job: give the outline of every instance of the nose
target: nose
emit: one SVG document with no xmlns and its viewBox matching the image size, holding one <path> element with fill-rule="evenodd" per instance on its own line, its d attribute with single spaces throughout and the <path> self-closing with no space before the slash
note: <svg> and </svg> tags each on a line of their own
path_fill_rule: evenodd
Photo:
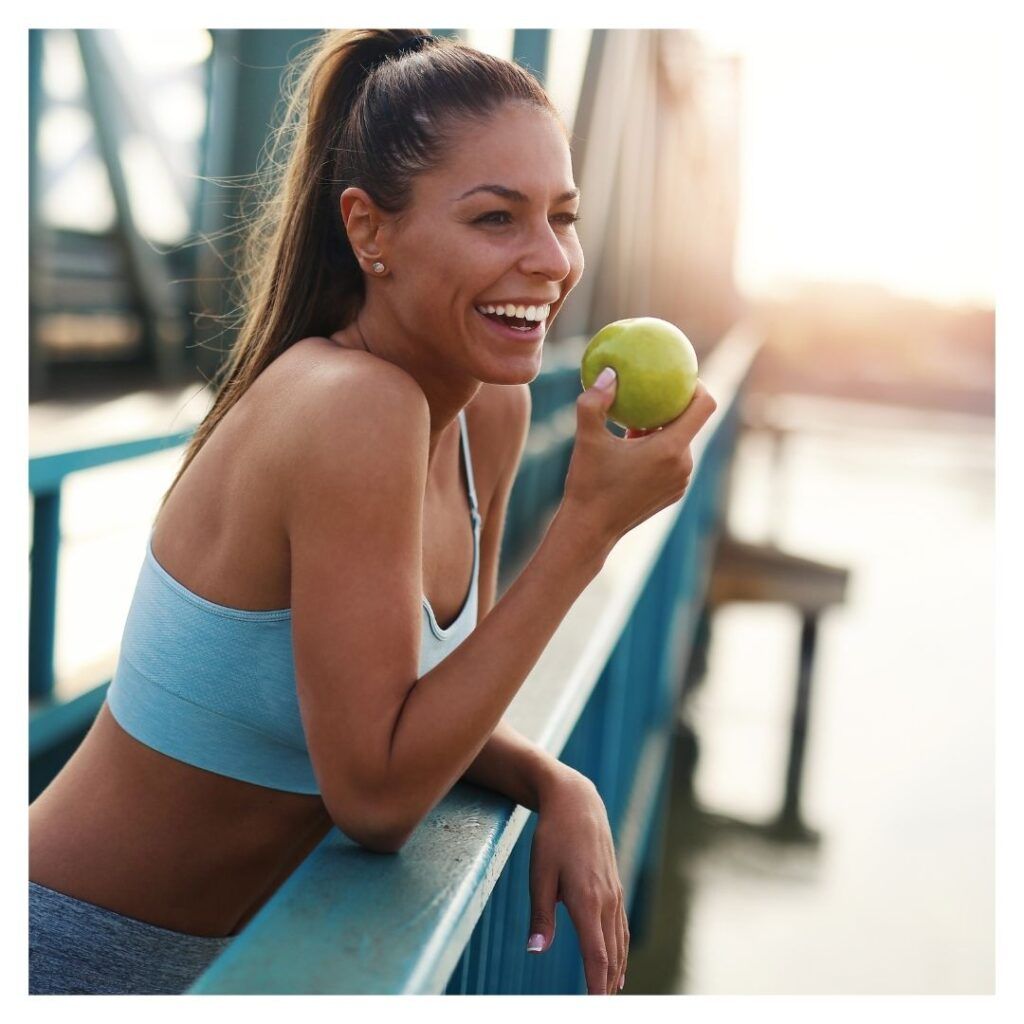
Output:
<svg viewBox="0 0 1024 1024">
<path fill-rule="evenodd" d="M 560 237 L 555 227 L 549 223 L 530 233 L 525 252 L 520 261 L 521 272 L 528 275 L 542 274 L 550 280 L 560 281 L 566 278 L 572 270 L 572 264 L 566 251 L 567 241 Z"/>
</svg>

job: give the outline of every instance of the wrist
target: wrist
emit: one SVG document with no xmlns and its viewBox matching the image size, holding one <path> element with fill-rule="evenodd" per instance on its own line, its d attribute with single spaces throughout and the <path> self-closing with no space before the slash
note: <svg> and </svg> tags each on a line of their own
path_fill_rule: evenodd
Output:
<svg viewBox="0 0 1024 1024">
<path fill-rule="evenodd" d="M 598 529 L 592 525 L 584 512 L 563 497 L 552 518 L 543 540 L 554 543 L 571 552 L 575 564 L 585 568 L 591 578 L 596 577 L 601 571 L 608 556 L 615 545 L 614 539 L 607 537 Z"/>
<path fill-rule="evenodd" d="M 542 810 L 566 792 L 582 786 L 593 788 L 593 782 L 581 773 L 555 758 L 551 757 L 539 768 L 535 780 L 537 811 Z"/>
</svg>

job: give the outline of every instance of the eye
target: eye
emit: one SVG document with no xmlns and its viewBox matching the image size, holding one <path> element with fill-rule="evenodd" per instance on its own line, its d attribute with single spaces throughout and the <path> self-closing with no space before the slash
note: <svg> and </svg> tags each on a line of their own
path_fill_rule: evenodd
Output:
<svg viewBox="0 0 1024 1024">
<path fill-rule="evenodd" d="M 507 211 L 492 211 L 476 219 L 475 223 L 505 223 L 504 221 L 500 221 L 494 218 L 510 217 Z M 561 219 L 564 224 L 571 225 L 576 223 L 581 219 L 577 214 L 569 213 L 556 214 L 556 219 Z"/>
</svg>

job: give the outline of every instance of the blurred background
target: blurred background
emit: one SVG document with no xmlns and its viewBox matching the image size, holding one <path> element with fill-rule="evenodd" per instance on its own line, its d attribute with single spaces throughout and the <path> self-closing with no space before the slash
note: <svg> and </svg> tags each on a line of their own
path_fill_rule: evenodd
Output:
<svg viewBox="0 0 1024 1024">
<path fill-rule="evenodd" d="M 740 323 L 762 340 L 731 461 L 728 505 L 693 656 L 681 689 L 669 803 L 643 935 L 632 951 L 626 993 L 984 993 L 993 991 L 993 578 L 996 39 L 980 32 L 744 34 L 676 29 L 432 29 L 529 66 L 544 83 L 571 130 L 587 271 L 545 343 L 545 369 L 578 369 L 579 343 L 611 319 L 650 314 L 679 324 L 705 360 Z M 231 228 L 277 112 L 282 69 L 318 31 L 237 29 L 140 31 L 43 29 L 30 31 L 30 714 L 36 791 L 73 748 L 109 682 L 152 519 L 189 435 L 213 400 L 207 383 L 231 345 Z M 536 523 L 559 493 L 542 494 L 524 464 L 503 546 L 502 592 L 533 549 Z M 552 430 L 540 384 L 536 385 L 534 447 Z"/>
</svg>

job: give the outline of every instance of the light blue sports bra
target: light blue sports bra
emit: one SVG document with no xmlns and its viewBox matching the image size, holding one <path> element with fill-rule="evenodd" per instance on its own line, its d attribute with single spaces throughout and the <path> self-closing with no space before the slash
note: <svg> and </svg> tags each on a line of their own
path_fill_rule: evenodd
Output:
<svg viewBox="0 0 1024 1024">
<path fill-rule="evenodd" d="M 291 609 L 243 610 L 216 604 L 190 591 L 165 571 L 153 556 L 150 538 L 124 629 L 117 666 L 105 698 L 117 722 L 137 740 L 173 758 L 216 773 L 274 789 L 310 794 L 319 793 L 300 717 L 292 652 Z M 474 543 L 473 570 L 468 594 L 459 615 L 447 629 L 441 629 L 424 594 L 419 677 L 423 676 L 460 644 L 476 625 L 481 523 L 475 490 L 464 409 L 459 412 L 462 456 L 466 474 Z"/>
</svg>

